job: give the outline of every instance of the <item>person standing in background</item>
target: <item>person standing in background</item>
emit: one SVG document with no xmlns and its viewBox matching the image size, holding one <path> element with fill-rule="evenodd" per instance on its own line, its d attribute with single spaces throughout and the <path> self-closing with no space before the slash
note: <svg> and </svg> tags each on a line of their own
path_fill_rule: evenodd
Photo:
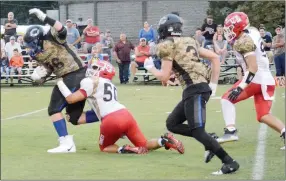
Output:
<svg viewBox="0 0 286 181">
<path fill-rule="evenodd" d="M 79 48 L 78 45 L 78 44 L 81 40 L 81 37 L 78 30 L 73 26 L 72 22 L 73 21 L 69 19 L 66 21 L 67 31 L 67 35 L 66 39 L 67 43 L 73 46 L 77 49 Z"/>
<path fill-rule="evenodd" d="M 206 21 L 203 25 L 201 29 L 202 30 L 202 34 L 205 38 L 206 39 L 205 41 L 204 48 L 208 45 L 213 45 L 213 37 L 216 32 L 217 26 L 217 25 L 213 23 L 213 16 L 209 15 L 208 14 Z"/>
<path fill-rule="evenodd" d="M 105 48 L 103 49 L 103 53 L 104 53 L 108 54 L 110 63 L 112 63 L 112 52 L 111 54 L 113 47 L 114 49 L 114 41 L 112 37 L 111 38 L 111 34 L 110 30 L 106 30 L 105 36 L 103 38 L 101 42 L 101 43 Z"/>
<path fill-rule="evenodd" d="M 93 25 L 93 21 L 92 19 L 88 19 L 87 22 L 87 26 L 83 31 L 83 33 L 85 37 L 85 42 L 86 42 L 84 46 L 85 51 L 89 53 L 91 52 L 91 50 L 92 46 L 93 46 L 98 42 L 100 42 L 100 31 L 98 27 Z"/>
<path fill-rule="evenodd" d="M 264 27 L 260 27 L 259 30 L 262 40 L 263 38 L 263 42 L 264 50 L 265 50 L 267 55 L 269 59 L 269 63 L 273 63 L 273 52 L 271 50 L 272 42 L 272 38 L 268 35 L 266 34 L 265 29 Z"/>
<path fill-rule="evenodd" d="M 204 47 L 205 38 L 206 37 L 202 36 L 202 32 L 200 28 L 197 28 L 195 33 L 194 37 L 198 43 L 199 43 L 200 47 Z"/>
<path fill-rule="evenodd" d="M 13 12 L 9 12 L 8 15 L 8 19 L 4 21 L 4 25 L 5 25 L 4 29 L 5 29 L 4 35 L 5 43 L 9 42 L 11 36 L 12 36 L 16 37 L 17 33 L 16 29 L 18 24 L 18 22 L 15 18 L 14 20 L 14 14 Z"/>
<path fill-rule="evenodd" d="M 274 56 L 274 60 L 276 69 L 276 76 L 285 76 L 285 37 L 283 33 L 282 32 L 282 26 L 278 25 L 275 30 L 276 34 L 276 35 L 273 39 Z"/>
<path fill-rule="evenodd" d="M 17 41 L 16 43 L 16 38 L 13 36 L 10 37 L 10 42 L 6 43 L 5 48 L 5 50 L 7 54 L 9 60 L 9 62 L 11 58 L 14 54 L 13 51 L 14 49 L 18 49 L 18 53 L 19 51 L 21 54 L 22 50 L 20 45 Z"/>
<path fill-rule="evenodd" d="M 129 82 L 129 69 L 131 60 L 130 59 L 130 53 L 132 49 L 133 51 L 135 47 L 134 46 L 131 42 L 127 40 L 126 35 L 127 34 L 121 33 L 120 36 L 120 41 L 115 45 L 114 52 L 114 56 L 118 64 L 119 70 L 119 74 L 120 82 L 121 84 L 125 84 Z"/>
<path fill-rule="evenodd" d="M 144 27 L 140 30 L 139 35 L 139 39 L 144 38 L 148 41 L 146 42 L 155 42 L 156 40 L 156 36 L 155 36 L 156 34 L 154 30 L 152 30 L 154 29 L 150 27 L 147 21 L 145 22 L 144 23 Z"/>
</svg>

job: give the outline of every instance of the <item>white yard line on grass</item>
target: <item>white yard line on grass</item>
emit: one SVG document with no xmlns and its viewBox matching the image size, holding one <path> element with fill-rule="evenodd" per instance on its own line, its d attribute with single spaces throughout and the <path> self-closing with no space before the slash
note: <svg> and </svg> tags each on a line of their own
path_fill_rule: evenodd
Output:
<svg viewBox="0 0 286 181">
<path fill-rule="evenodd" d="M 252 179 L 255 180 L 263 180 L 264 175 L 265 159 L 265 153 L 267 134 L 267 130 L 268 126 L 265 124 L 263 122 L 260 126 L 258 133 L 258 141 L 256 150 L 255 161 L 253 166 Z M 274 108 L 274 102 L 273 100 L 272 106 L 270 111 L 271 113 Z M 274 95 L 275 97 L 275 94 Z"/>
<path fill-rule="evenodd" d="M 43 108 L 43 109 L 36 110 L 31 112 L 26 113 L 14 116 L 2 119 L 0 120 L 3 120 L 1 121 L 14 119 L 27 116 L 43 111 L 48 109 L 47 108 Z"/>
</svg>

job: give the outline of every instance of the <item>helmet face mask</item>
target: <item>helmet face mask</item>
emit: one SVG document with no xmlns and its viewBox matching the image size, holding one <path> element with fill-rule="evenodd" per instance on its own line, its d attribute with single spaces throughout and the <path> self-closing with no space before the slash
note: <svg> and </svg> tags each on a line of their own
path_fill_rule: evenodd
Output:
<svg viewBox="0 0 286 181">
<path fill-rule="evenodd" d="M 109 62 L 103 61 L 97 61 L 92 64 L 90 68 L 87 69 L 86 73 L 86 77 L 100 77 L 105 78 L 111 80 L 115 75 L 115 69 Z"/>
<path fill-rule="evenodd" d="M 44 31 L 42 27 L 38 25 L 33 25 L 29 27 L 26 32 L 23 39 L 24 39 L 24 43 L 29 49 L 30 47 L 30 56 L 34 57 L 35 56 L 43 50 L 42 46 L 42 42 L 44 35 Z"/>
<path fill-rule="evenodd" d="M 240 36 L 243 31 L 249 27 L 249 21 L 248 17 L 245 13 L 241 12 L 235 12 L 230 14 L 226 17 L 226 18 L 224 22 L 224 35 L 228 42 L 230 42 L 236 39 Z"/>
</svg>

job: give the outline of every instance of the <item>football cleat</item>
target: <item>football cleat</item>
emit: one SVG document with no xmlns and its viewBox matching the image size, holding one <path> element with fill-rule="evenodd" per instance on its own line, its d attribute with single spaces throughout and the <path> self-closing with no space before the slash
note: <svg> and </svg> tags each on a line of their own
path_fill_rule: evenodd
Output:
<svg viewBox="0 0 286 181">
<path fill-rule="evenodd" d="M 125 154 L 131 153 L 136 154 L 146 154 L 148 153 L 148 149 L 145 147 L 132 147 L 129 145 L 124 145 L 120 151 L 120 153 Z"/>
<path fill-rule="evenodd" d="M 238 141 L 239 139 L 237 135 L 237 131 L 238 133 L 237 129 L 236 129 L 232 131 L 231 132 L 228 128 L 224 128 L 224 135 L 221 137 L 217 138 L 217 141 L 220 143 L 222 143 L 234 141 Z"/>
<path fill-rule="evenodd" d="M 165 140 L 166 140 L 165 145 L 165 149 L 167 150 L 172 149 L 177 150 L 180 154 L 184 154 L 184 146 L 182 142 L 176 139 L 173 135 L 174 134 L 169 133 L 165 133 L 164 136 L 160 137 Z"/>
<path fill-rule="evenodd" d="M 76 152 L 76 148 L 75 144 L 73 140 L 73 135 L 66 135 L 68 136 L 63 136 L 58 139 L 59 141 L 59 146 L 55 148 L 47 150 L 48 153 L 74 153 Z"/>
<path fill-rule="evenodd" d="M 211 151 L 210 150 L 206 150 L 205 153 L 205 163 L 206 163 L 210 162 L 212 158 L 213 158 L 215 154 Z M 219 137 L 215 134 L 217 133 L 209 133 L 209 135 L 213 137 L 215 139 L 217 139 Z"/>
<path fill-rule="evenodd" d="M 224 163 L 222 167 L 219 171 L 213 172 L 212 175 L 219 175 L 228 174 L 236 172 L 239 168 L 239 164 L 234 160 L 230 163 Z"/>
</svg>

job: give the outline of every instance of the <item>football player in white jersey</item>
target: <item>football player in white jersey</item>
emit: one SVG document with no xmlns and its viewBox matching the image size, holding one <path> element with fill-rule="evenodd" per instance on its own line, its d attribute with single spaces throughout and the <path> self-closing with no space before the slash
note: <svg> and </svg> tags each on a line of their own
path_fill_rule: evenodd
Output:
<svg viewBox="0 0 286 181">
<path fill-rule="evenodd" d="M 171 133 L 167 133 L 159 139 L 154 139 L 147 141 L 137 124 L 131 113 L 121 104 L 117 100 L 117 90 L 115 86 L 111 81 L 115 74 L 115 69 L 111 64 L 105 61 L 97 61 L 87 70 L 86 77 L 81 82 L 80 89 L 73 93 L 67 87 L 61 79 L 56 83 L 68 103 L 73 103 L 87 99 L 88 102 L 97 116 L 101 121 L 99 141 L 99 146 L 101 151 L 111 153 L 127 153 L 144 154 L 151 150 L 157 149 L 163 147 L 167 149 L 174 149 L 183 155 L 184 151 L 184 147 L 181 141 L 177 140 Z M 135 147 L 127 145 L 120 147 L 115 144 L 118 139 L 126 135 L 129 140 L 133 143 Z"/>
<path fill-rule="evenodd" d="M 223 95 L 221 100 L 223 116 L 226 124 L 225 133 L 221 138 L 217 138 L 219 143 L 238 140 L 237 131 L 235 127 L 235 121 L 236 113 L 234 104 L 253 96 L 256 110 L 257 120 L 262 123 L 265 123 L 276 131 L 285 139 L 285 124 L 270 113 L 272 102 L 274 98 L 275 85 L 275 81 L 269 68 L 269 61 L 263 46 L 263 41 L 261 38 L 258 30 L 250 27 L 248 16 L 242 12 L 234 12 L 227 16 L 224 23 L 224 34 L 226 39 L 230 42 L 234 41 L 233 47 L 244 59 L 247 65 L 247 69 L 243 78 L 243 79 L 235 83 L 232 88 Z M 281 149 L 285 149 L 284 145 Z"/>
</svg>

